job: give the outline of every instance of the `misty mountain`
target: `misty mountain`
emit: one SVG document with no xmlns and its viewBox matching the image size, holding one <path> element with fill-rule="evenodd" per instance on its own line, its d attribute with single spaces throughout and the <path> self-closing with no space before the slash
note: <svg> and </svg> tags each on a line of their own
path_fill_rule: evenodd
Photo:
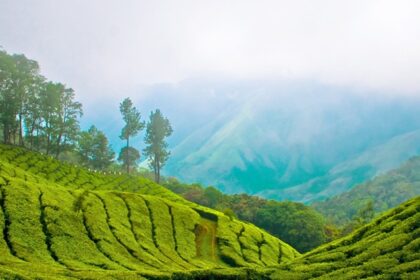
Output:
<svg viewBox="0 0 420 280">
<path fill-rule="evenodd" d="M 207 185 L 212 185 L 228 193 L 246 192 L 272 198 L 305 201 L 327 197 L 343 192 L 354 185 L 397 166 L 411 156 L 420 154 L 419 130 L 420 126 L 420 99 L 392 94 L 335 86 L 329 86 L 307 81 L 288 82 L 205 80 L 186 80 L 176 85 L 164 84 L 145 88 L 137 94 L 136 104 L 146 119 L 150 110 L 158 108 L 170 119 L 175 132 L 169 140 L 172 155 L 164 170 L 165 175 L 175 176 L 186 182 L 197 182 Z M 121 145 L 117 135 L 118 129 L 113 124 L 111 136 L 114 148 Z M 134 143 L 142 143 L 140 135 Z"/>
<path fill-rule="evenodd" d="M 396 136 L 385 143 L 374 147 L 362 153 L 356 157 L 342 163 L 338 164 L 330 170 L 325 175 L 317 177 L 299 185 L 284 189 L 272 189 L 259 192 L 258 195 L 275 199 L 280 199 L 297 200 L 305 202 L 313 200 L 319 200 L 331 197 L 344 192 L 356 185 L 396 167 L 402 162 L 414 155 L 420 155 L 420 129 L 406 134 Z"/>
<path fill-rule="evenodd" d="M 355 184 L 395 167 L 413 155 L 420 154 L 420 117 L 417 112 L 420 104 L 420 100 L 380 95 L 371 92 L 364 93 L 349 89 L 308 83 L 284 84 L 279 83 L 248 89 L 230 103 L 231 108 L 223 108 L 216 106 L 213 117 L 196 129 L 192 129 L 190 134 L 172 148 L 172 155 L 165 172 L 190 182 L 195 181 L 215 186 L 229 193 L 244 192 L 256 194 L 271 198 L 305 201 L 327 197 L 343 192 Z"/>
</svg>

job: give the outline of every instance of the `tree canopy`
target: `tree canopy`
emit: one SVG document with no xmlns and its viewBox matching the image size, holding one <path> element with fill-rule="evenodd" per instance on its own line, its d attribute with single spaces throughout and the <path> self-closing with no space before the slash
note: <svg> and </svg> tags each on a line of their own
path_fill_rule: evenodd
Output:
<svg viewBox="0 0 420 280">
<path fill-rule="evenodd" d="M 81 131 L 78 143 L 78 152 L 81 158 L 84 165 L 94 169 L 103 170 L 107 169 L 113 162 L 115 156 L 114 152 L 109 144 L 108 140 L 104 133 L 96 128 L 95 126 L 91 126 L 88 131 Z"/>
<path fill-rule="evenodd" d="M 79 119 L 82 115 L 82 104 L 76 101 L 73 89 L 67 87 L 63 84 L 48 81 L 40 73 L 38 62 L 29 59 L 22 55 L 11 55 L 0 49 L 0 124 L 4 143 L 17 144 L 24 147 L 27 140 L 30 148 L 53 155 L 58 158 L 60 153 L 74 146 L 79 130 Z"/>
</svg>

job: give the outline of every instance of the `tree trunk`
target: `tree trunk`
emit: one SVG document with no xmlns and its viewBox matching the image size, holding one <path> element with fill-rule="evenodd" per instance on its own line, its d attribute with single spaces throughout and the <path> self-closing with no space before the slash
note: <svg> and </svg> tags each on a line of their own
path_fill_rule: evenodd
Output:
<svg viewBox="0 0 420 280">
<path fill-rule="evenodd" d="M 30 146 L 30 150 L 34 149 L 33 148 L 33 144 L 34 140 L 33 142 L 34 135 L 35 121 L 33 121 L 31 125 L 31 128 L 29 132 Z"/>
<path fill-rule="evenodd" d="M 159 183 L 160 179 L 159 176 L 160 178 L 159 163 L 159 157 L 157 156 L 155 156 L 154 170 L 155 174 L 155 182 L 158 183 Z"/>
<path fill-rule="evenodd" d="M 129 137 L 127 137 L 127 142 L 126 157 L 127 173 L 128 175 L 129 173 L 130 166 L 129 161 Z"/>
<path fill-rule="evenodd" d="M 157 169 L 158 167 L 157 172 L 157 182 L 159 185 L 160 181 L 160 165 L 158 161 L 157 165 L 158 165 Z"/>
<path fill-rule="evenodd" d="M 57 139 L 57 146 L 56 155 L 56 159 L 58 159 L 60 152 L 61 145 L 62 131 L 60 131 L 60 133 Z"/>
<path fill-rule="evenodd" d="M 52 133 L 50 133 L 48 125 L 46 126 L 47 134 L 47 139 L 46 154 L 49 155 L 50 145 L 50 136 L 51 138 L 50 134 Z"/>
<path fill-rule="evenodd" d="M 20 146 L 24 146 L 23 133 L 22 118 L 22 114 L 19 114 L 19 144 Z"/>
<path fill-rule="evenodd" d="M 3 129 L 3 133 L 4 143 L 8 144 L 9 138 L 8 127 L 7 123 L 5 123 Z"/>
</svg>

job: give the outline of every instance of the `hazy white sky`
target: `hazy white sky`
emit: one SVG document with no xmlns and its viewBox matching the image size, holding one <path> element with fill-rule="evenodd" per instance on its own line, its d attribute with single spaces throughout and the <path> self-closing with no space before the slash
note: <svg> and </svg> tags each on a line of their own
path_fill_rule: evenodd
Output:
<svg viewBox="0 0 420 280">
<path fill-rule="evenodd" d="M 275 79 L 279 78 L 304 79 L 420 95 L 420 1 L 318 0 L 269 1 L 265 0 L 246 1 L 218 0 L 207 1 L 195 0 L 159 1 L 119 0 L 0 0 L 0 43 L 8 52 L 23 53 L 40 62 L 44 75 L 53 80 L 63 82 L 84 93 L 132 90 L 143 85 L 166 82 L 176 82 L 193 77 L 217 77 L 241 79 Z"/>
</svg>

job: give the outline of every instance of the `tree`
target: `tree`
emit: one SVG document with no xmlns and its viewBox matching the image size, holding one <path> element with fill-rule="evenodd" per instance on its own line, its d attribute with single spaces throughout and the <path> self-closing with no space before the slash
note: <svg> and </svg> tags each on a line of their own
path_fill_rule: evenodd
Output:
<svg viewBox="0 0 420 280">
<path fill-rule="evenodd" d="M 127 172 L 128 174 L 130 166 L 132 168 L 136 166 L 137 164 L 137 162 L 140 158 L 140 154 L 138 150 L 132 147 L 125 147 L 121 149 L 118 159 L 119 162 L 120 160 L 123 164 L 123 168 L 126 168 Z"/>
<path fill-rule="evenodd" d="M 48 154 L 54 154 L 58 158 L 61 152 L 67 149 L 73 148 L 79 131 L 78 117 L 82 116 L 82 104 L 74 100 L 75 95 L 73 90 L 60 83 L 47 82 L 45 78 L 39 73 L 39 66 L 37 62 L 29 59 L 21 54 L 10 55 L 0 48 L 0 125 L 3 142 L 25 146 L 25 142 L 29 139 L 29 147 L 44 151 Z"/>
<path fill-rule="evenodd" d="M 82 117 L 82 104 L 74 100 L 75 97 L 74 90 L 70 88 L 66 88 L 65 86 L 60 84 L 61 89 L 58 94 L 60 94 L 55 122 L 55 153 L 57 158 L 62 150 L 72 145 L 75 141 L 79 132 L 79 126 L 78 117 Z"/>
<path fill-rule="evenodd" d="M 18 144 L 24 146 L 23 129 L 23 125 L 25 114 L 26 105 L 28 102 L 28 98 L 35 80 L 37 80 L 39 76 L 39 67 L 37 62 L 32 60 L 27 59 L 24 55 L 10 55 L 0 49 L 0 121 L 2 125 L 3 133 L 3 141 L 6 143 L 15 143 L 16 133 L 18 136 Z"/>
<path fill-rule="evenodd" d="M 166 162 L 169 157 L 170 153 L 167 149 L 167 143 L 165 142 L 165 138 L 171 135 L 173 131 L 171 126 L 169 120 L 162 115 L 159 109 L 156 109 L 154 113 L 153 110 L 150 115 L 150 119 L 147 125 L 146 131 L 145 142 L 147 146 L 144 150 L 145 155 L 149 158 L 149 166 L 154 170 L 155 180 L 158 184 L 160 181 L 160 171 Z"/>
<path fill-rule="evenodd" d="M 12 133 L 13 129 L 16 124 L 16 116 L 18 104 L 17 105 L 16 97 L 13 92 L 13 74 L 15 67 L 14 62 L 12 56 L 8 55 L 4 50 L 0 50 L 0 119 L 2 127 L 3 137 L 3 143 L 11 143 Z"/>
<path fill-rule="evenodd" d="M 256 211 L 255 224 L 256 225 L 265 229 L 272 234 L 285 241 L 301 252 L 306 252 L 316 247 L 325 242 L 327 237 L 325 233 L 325 223 L 322 216 L 313 209 L 300 203 L 290 202 L 286 202 L 268 201 L 267 203 Z"/>
<path fill-rule="evenodd" d="M 141 115 L 139 111 L 133 105 L 132 101 L 126 97 L 120 105 L 120 111 L 123 117 L 125 124 L 122 130 L 120 137 L 121 139 L 126 140 L 126 147 L 121 150 L 120 155 L 124 154 L 126 157 L 125 161 L 127 173 L 129 173 L 132 156 L 131 157 L 130 152 L 135 150 L 138 154 L 139 159 L 140 157 L 139 152 L 135 149 L 130 149 L 130 137 L 136 136 L 144 127 L 144 122 L 141 122 Z"/>
<path fill-rule="evenodd" d="M 40 139 L 40 133 L 42 129 L 42 124 L 43 122 L 41 108 L 42 108 L 41 99 L 41 95 L 45 93 L 46 84 L 45 77 L 39 76 L 34 82 L 31 93 L 28 97 L 25 112 L 25 122 L 24 120 L 25 127 L 26 139 L 29 143 L 29 148 L 31 149 L 35 148 L 35 149 L 39 150 L 41 142 Z"/>
<path fill-rule="evenodd" d="M 366 204 L 361 208 L 359 209 L 357 213 L 353 218 L 353 223 L 349 223 L 349 224 L 353 224 L 354 228 L 355 229 L 360 227 L 370 222 L 373 218 L 375 213 L 374 210 L 374 205 L 372 200 L 368 200 Z"/>
<path fill-rule="evenodd" d="M 78 144 L 78 153 L 82 161 L 83 165 L 96 169 L 103 170 L 107 169 L 113 162 L 115 154 L 110 146 L 107 138 L 103 132 L 99 130 L 94 126 L 91 126 L 88 131 L 84 131 L 80 133 Z"/>
<path fill-rule="evenodd" d="M 45 88 L 43 92 L 40 96 L 40 110 L 41 114 L 42 122 L 40 130 L 40 144 L 44 148 L 47 155 L 51 152 L 53 143 L 55 126 L 57 122 L 57 113 L 59 105 L 60 99 L 60 93 L 63 89 L 61 84 L 50 82 L 45 83 Z"/>
<path fill-rule="evenodd" d="M 73 90 L 60 83 L 47 82 L 45 86 L 45 89 L 40 96 L 40 108 L 43 125 L 41 129 L 45 146 L 45 150 L 46 154 L 55 153 L 56 158 L 58 158 L 61 152 L 66 148 L 71 147 L 74 143 L 79 132 L 79 124 L 78 119 L 82 114 L 82 104 L 74 100 L 75 95 Z"/>
<path fill-rule="evenodd" d="M 15 64 L 14 79 L 14 92 L 16 99 L 17 105 L 18 129 L 19 145 L 24 146 L 23 125 L 24 119 L 26 112 L 26 106 L 28 103 L 28 98 L 32 90 L 35 81 L 39 75 L 39 66 L 37 62 L 32 60 L 27 59 L 24 55 L 19 55 L 15 54 L 13 57 Z"/>
</svg>

